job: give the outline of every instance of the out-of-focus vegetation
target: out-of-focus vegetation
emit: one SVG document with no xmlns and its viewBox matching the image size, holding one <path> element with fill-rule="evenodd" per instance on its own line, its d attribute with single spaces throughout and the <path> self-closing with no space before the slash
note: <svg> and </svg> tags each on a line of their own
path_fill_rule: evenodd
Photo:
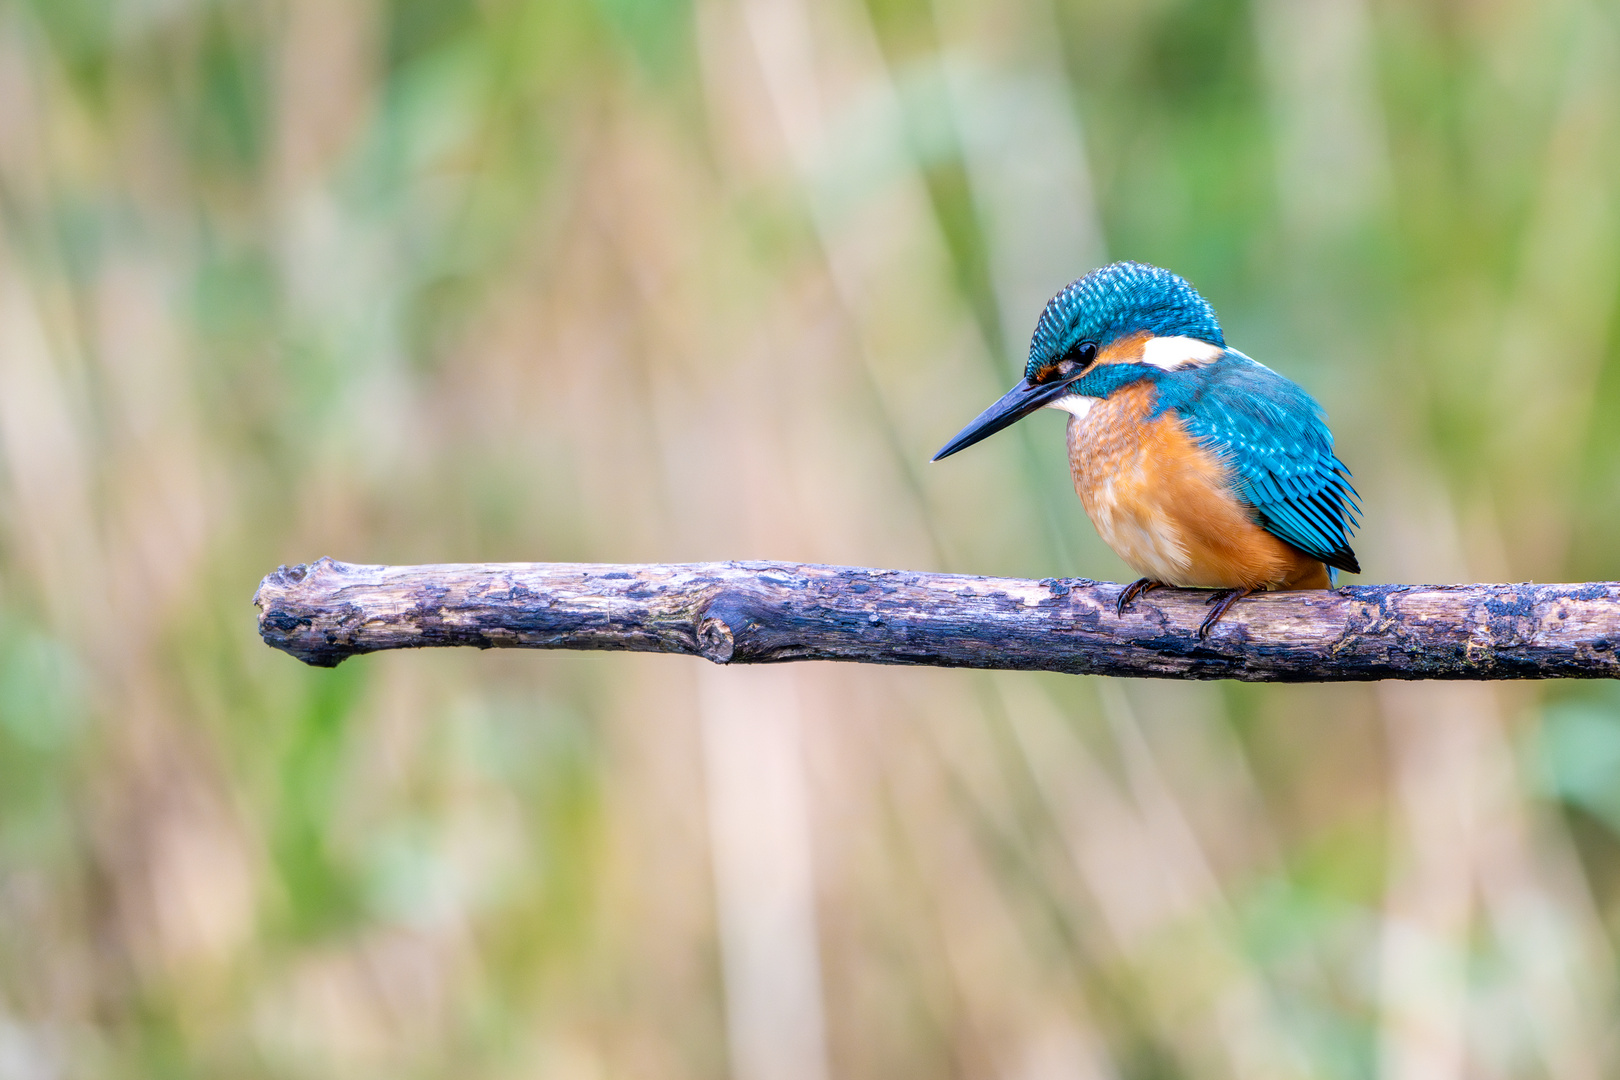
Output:
<svg viewBox="0 0 1620 1080">
<path fill-rule="evenodd" d="M 1097 263 L 1126 256 L 1176 268 L 1212 298 L 1235 345 L 1305 384 L 1324 402 L 1366 502 L 1365 581 L 1620 577 L 1620 13 L 1608 1 L 1156 0 L 1138 4 L 890 0 L 2 0 L 0 14 L 0 1078 L 105 1077 L 1213 1077 L 1602 1077 L 1620 1071 L 1614 942 L 1620 911 L 1620 694 L 1606 686 L 1242 687 L 829 667 L 731 673 L 668 657 L 421 653 L 310 671 L 258 644 L 248 598 L 263 572 L 324 554 L 356 561 L 793 559 L 1017 575 L 1125 577 L 1068 490 L 1059 420 L 1040 416 L 941 466 L 929 454 L 1010 382 L 1044 298 Z"/>
</svg>

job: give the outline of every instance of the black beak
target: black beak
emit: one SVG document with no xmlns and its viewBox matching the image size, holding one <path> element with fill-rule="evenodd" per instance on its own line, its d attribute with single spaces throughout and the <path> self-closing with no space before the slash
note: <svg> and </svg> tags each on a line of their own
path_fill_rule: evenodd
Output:
<svg viewBox="0 0 1620 1080">
<path fill-rule="evenodd" d="M 938 452 L 931 460 L 938 461 L 993 435 L 1033 412 L 1049 404 L 1069 391 L 1071 385 L 1062 381 L 1043 384 L 1032 384 L 1025 378 L 971 422 Z"/>
</svg>

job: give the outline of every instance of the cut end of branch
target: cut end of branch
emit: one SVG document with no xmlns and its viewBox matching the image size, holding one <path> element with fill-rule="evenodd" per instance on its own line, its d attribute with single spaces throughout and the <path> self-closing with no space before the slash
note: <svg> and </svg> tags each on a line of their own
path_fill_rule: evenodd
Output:
<svg viewBox="0 0 1620 1080">
<path fill-rule="evenodd" d="M 282 565 L 263 579 L 252 601 L 261 610 L 258 619 L 261 638 L 269 645 L 296 657 L 311 666 L 333 668 L 348 657 L 372 650 L 356 643 L 353 635 L 341 633 L 342 618 L 334 619 L 334 608 L 331 602 L 331 577 L 370 567 L 355 567 L 324 556 L 310 564 Z"/>
</svg>

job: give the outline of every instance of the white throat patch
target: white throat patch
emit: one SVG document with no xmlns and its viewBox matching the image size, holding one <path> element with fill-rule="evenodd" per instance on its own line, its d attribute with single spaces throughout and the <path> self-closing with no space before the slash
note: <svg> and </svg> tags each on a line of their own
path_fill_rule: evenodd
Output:
<svg viewBox="0 0 1620 1080">
<path fill-rule="evenodd" d="M 1066 412 L 1077 419 L 1084 419 L 1095 405 L 1103 399 L 1075 394 L 1068 394 L 1055 400 L 1044 407 Z"/>
<path fill-rule="evenodd" d="M 1168 371 L 1172 371 L 1210 364 L 1221 358 L 1226 351 L 1222 348 L 1197 339 L 1183 336 L 1149 338 L 1143 346 L 1140 362 Z"/>
</svg>

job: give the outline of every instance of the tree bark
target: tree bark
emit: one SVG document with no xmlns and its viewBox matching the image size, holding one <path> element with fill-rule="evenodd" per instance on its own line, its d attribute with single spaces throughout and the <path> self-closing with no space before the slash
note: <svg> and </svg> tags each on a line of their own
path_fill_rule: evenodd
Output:
<svg viewBox="0 0 1620 1080">
<path fill-rule="evenodd" d="M 1025 580 L 875 569 L 752 562 L 658 565 L 531 564 L 351 565 L 324 558 L 307 566 L 281 567 L 264 579 L 255 598 L 263 641 L 315 666 L 334 666 L 349 656 L 390 649 L 456 646 L 670 652 L 698 656 L 720 663 L 759 663 L 814 659 L 1146 677 L 1307 682 L 1419 679 L 1613 678 L 1620 675 L 1620 584 L 1381 585 L 1259 595 L 1238 602 L 1204 641 L 1196 636 L 1210 593 L 1166 588 L 1143 596 L 1120 617 L 1113 610 L 1122 586 L 1079 579 Z"/>
</svg>

